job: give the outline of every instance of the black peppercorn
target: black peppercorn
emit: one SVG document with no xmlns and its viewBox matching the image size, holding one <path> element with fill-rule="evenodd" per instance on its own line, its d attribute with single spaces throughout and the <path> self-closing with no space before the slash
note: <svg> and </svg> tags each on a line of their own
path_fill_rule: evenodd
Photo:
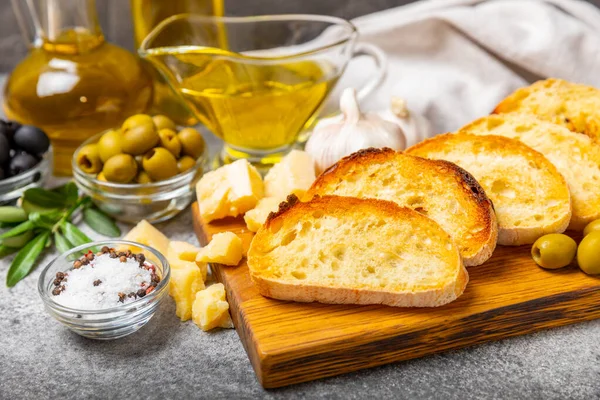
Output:
<svg viewBox="0 0 600 400">
<path fill-rule="evenodd" d="M 98 286 L 103 282 L 99 279 L 98 279 L 93 282 L 93 286 Z"/>
<path fill-rule="evenodd" d="M 115 252 L 111 252 L 109 256 L 109 257 L 113 259 L 118 257 L 116 253 Z"/>
<path fill-rule="evenodd" d="M 144 289 L 139 289 L 136 294 L 137 294 L 138 297 L 144 297 L 146 294 L 146 290 Z"/>
<path fill-rule="evenodd" d="M 104 253 L 108 253 L 110 250 L 108 246 L 103 246 L 101 250 L 103 254 Z"/>
<path fill-rule="evenodd" d="M 65 275 L 63 272 L 57 272 L 56 274 L 56 278 L 61 279 L 61 280 L 64 279 Z"/>
<path fill-rule="evenodd" d="M 145 258 L 144 254 L 140 254 L 142 253 L 136 255 L 136 257 L 137 261 L 141 264 L 143 264 L 145 262 Z"/>
<path fill-rule="evenodd" d="M 61 293 L 61 289 L 58 287 L 54 289 L 53 288 L 52 294 L 56 296 L 60 294 Z"/>
<path fill-rule="evenodd" d="M 62 279 L 56 278 L 53 282 L 54 286 L 60 286 L 62 282 Z"/>
</svg>

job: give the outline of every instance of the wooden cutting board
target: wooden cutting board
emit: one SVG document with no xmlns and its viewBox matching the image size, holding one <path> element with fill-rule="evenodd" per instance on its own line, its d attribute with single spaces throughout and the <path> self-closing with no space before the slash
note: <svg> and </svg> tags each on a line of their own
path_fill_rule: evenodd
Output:
<svg viewBox="0 0 600 400">
<path fill-rule="evenodd" d="M 315 303 L 308 304 L 280 301 L 262 297 L 251 282 L 247 266 L 243 260 L 239 267 L 215 266 L 214 271 L 218 280 L 225 285 L 233 321 L 260 382 L 266 388 L 273 388 L 335 375 L 476 344 L 600 317 L 600 278 L 588 276 L 575 267 L 552 271 L 541 269 L 531 259 L 529 246 L 497 248 L 492 258 L 483 265 L 469 268 L 470 281 L 464 294 L 456 301 L 438 308 L 414 309 L 377 306 L 327 305 Z M 213 234 L 224 231 L 231 231 L 239 235 L 247 248 L 254 234 L 246 229 L 242 219 L 228 219 L 207 224 L 200 219 L 197 205 L 193 204 L 194 227 L 201 243 L 206 244 Z"/>
</svg>

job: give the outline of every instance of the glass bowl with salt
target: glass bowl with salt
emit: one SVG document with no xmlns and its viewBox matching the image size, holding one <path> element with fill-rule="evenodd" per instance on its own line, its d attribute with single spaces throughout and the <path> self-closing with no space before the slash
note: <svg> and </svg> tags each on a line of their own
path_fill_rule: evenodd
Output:
<svg viewBox="0 0 600 400">
<path fill-rule="evenodd" d="M 150 320 L 167 294 L 170 275 L 170 267 L 165 257 L 158 251 L 142 244 L 119 240 L 93 242 L 75 248 L 54 259 L 41 273 L 38 284 L 38 290 L 48 313 L 76 333 L 85 337 L 102 340 L 117 339 L 128 335 L 138 330 Z"/>
</svg>

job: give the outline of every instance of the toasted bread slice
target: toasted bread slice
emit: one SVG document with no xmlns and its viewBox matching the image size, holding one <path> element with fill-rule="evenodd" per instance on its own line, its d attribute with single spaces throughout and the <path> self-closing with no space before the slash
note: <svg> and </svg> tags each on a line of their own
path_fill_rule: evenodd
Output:
<svg viewBox="0 0 600 400">
<path fill-rule="evenodd" d="M 600 218 L 600 147 L 587 136 L 576 133 L 556 124 L 543 121 L 530 114 L 509 113 L 511 114 L 491 115 L 475 121 L 462 128 L 459 132 L 481 135 L 499 135 L 519 140 L 530 147 L 544 155 L 557 169 L 563 176 L 568 184 L 571 195 L 572 209 L 572 216 L 568 229 L 575 230 L 581 230 L 591 221 Z"/>
<path fill-rule="evenodd" d="M 517 140 L 495 135 L 480 136 L 470 134 L 460 133 L 438 135 L 406 150 L 410 154 L 435 159 L 442 159 L 454 162 L 473 174 L 493 201 L 499 225 L 498 244 L 505 245 L 520 245 L 533 243 L 539 237 L 548 233 L 563 232 L 568 226 L 571 216 L 571 205 L 569 189 L 565 180 L 553 164 L 541 154 Z"/>
<path fill-rule="evenodd" d="M 573 83 L 559 79 L 547 79 L 536 82 L 531 85 L 517 90 L 506 98 L 495 108 L 494 113 L 498 114 L 516 112 L 533 114 L 546 121 L 555 123 L 564 126 L 572 131 L 585 134 L 600 143 L 600 90 L 589 86 Z"/>
<path fill-rule="evenodd" d="M 443 161 L 433 161 L 396 152 L 390 149 L 367 149 L 353 154 L 339 161 L 318 177 L 306 194 L 305 199 L 309 199 L 316 195 L 335 195 L 388 200 L 413 209 L 433 219 L 453 237 L 459 248 L 466 266 L 480 265 L 490 257 L 496 245 L 497 237 L 497 223 L 492 204 L 477 181 L 468 173 L 454 164 Z"/>
<path fill-rule="evenodd" d="M 468 274 L 463 265 L 458 248 L 448 234 L 434 221 L 412 210 L 387 201 L 334 196 L 316 197 L 303 204 L 292 194 L 276 213 L 272 213 L 253 239 L 248 254 L 248 265 L 252 279 L 262 295 L 283 300 L 340 304 L 382 304 L 401 307 L 435 307 L 451 302 L 463 293 L 468 281 Z"/>
</svg>

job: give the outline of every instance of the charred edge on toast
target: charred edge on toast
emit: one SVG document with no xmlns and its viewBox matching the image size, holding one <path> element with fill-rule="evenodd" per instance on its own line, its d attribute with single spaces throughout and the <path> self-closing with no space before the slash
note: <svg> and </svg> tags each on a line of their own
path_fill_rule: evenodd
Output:
<svg viewBox="0 0 600 400">
<path fill-rule="evenodd" d="M 265 225 L 267 225 L 274 219 L 283 214 L 292 208 L 298 203 L 300 202 L 299 198 L 294 194 L 292 194 L 287 196 L 286 200 L 280 203 L 279 208 L 276 212 L 270 212 L 266 220 Z M 314 196 L 317 197 L 319 196 Z"/>
<path fill-rule="evenodd" d="M 477 180 L 467 171 L 462 168 L 456 164 L 445 160 L 435 160 L 444 164 L 448 167 L 454 170 L 459 175 L 460 179 L 464 182 L 464 186 L 473 196 L 476 200 L 478 204 L 483 204 L 488 203 L 494 208 L 492 201 L 487 196 L 484 190 Z"/>
<path fill-rule="evenodd" d="M 376 155 L 391 152 L 395 153 L 395 150 L 386 147 L 382 148 L 374 148 L 370 147 L 372 148 L 362 149 L 357 151 L 341 159 L 337 162 L 325 170 L 322 174 L 323 175 L 329 174 L 336 170 L 339 165 L 358 159 L 371 155 Z"/>
</svg>

